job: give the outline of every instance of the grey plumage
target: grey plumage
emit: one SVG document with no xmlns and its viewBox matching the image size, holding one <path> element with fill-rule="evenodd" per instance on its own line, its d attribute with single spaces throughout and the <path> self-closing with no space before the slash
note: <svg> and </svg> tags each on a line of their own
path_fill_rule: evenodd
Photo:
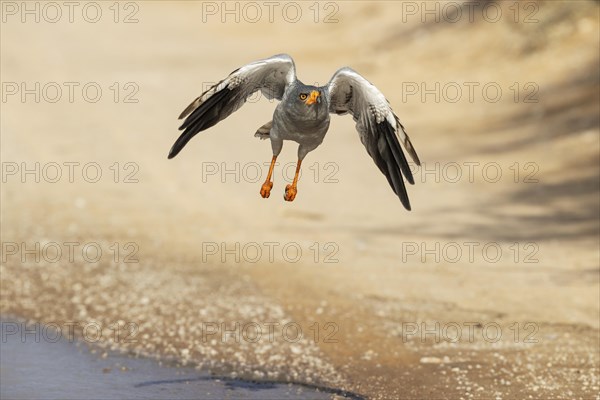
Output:
<svg viewBox="0 0 600 400">
<path fill-rule="evenodd" d="M 411 209 L 403 177 L 410 183 L 415 183 L 400 142 L 416 164 L 420 166 L 420 161 L 405 130 L 382 93 L 373 85 L 352 69 L 345 67 L 336 72 L 327 85 L 319 87 L 304 84 L 297 79 L 293 60 L 287 55 L 282 54 L 254 62 L 235 70 L 226 78 L 210 88 L 192 102 L 179 117 L 186 118 L 180 128 L 183 132 L 170 150 L 169 158 L 175 157 L 193 136 L 221 121 L 241 107 L 249 96 L 259 90 L 268 98 L 280 100 L 273 115 L 273 120 L 259 128 L 255 136 L 263 139 L 270 138 L 274 159 L 279 154 L 286 139 L 299 143 L 298 154 L 299 163 L 310 152 L 321 144 L 329 127 L 331 113 L 342 115 L 348 113 L 353 117 L 362 143 L 406 209 Z"/>
</svg>

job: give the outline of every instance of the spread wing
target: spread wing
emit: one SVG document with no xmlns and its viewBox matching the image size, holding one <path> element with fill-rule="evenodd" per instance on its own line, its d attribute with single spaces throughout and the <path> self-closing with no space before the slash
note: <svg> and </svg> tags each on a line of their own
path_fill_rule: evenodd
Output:
<svg viewBox="0 0 600 400">
<path fill-rule="evenodd" d="M 181 150 L 197 133 L 213 126 L 230 115 L 241 107 L 246 102 L 247 98 L 259 90 L 269 99 L 276 99 L 281 100 L 287 86 L 296 80 L 294 62 L 290 56 L 282 54 L 248 64 L 234 71 L 227 77 L 210 88 L 193 101 L 180 115 L 179 119 L 186 118 L 180 128 L 183 132 L 174 144 L 169 153 L 168 158 L 170 159 L 176 156 Z"/>
<path fill-rule="evenodd" d="M 414 184 L 413 176 L 403 151 L 400 145 L 400 140 L 415 163 L 420 166 L 420 161 L 405 130 L 384 96 L 377 88 L 355 71 L 349 68 L 342 68 L 335 73 L 328 85 L 330 112 L 340 115 L 349 113 L 353 116 L 361 141 L 377 166 L 386 177 L 390 185 L 408 211 L 411 207 L 402 175 L 409 183 Z"/>
</svg>

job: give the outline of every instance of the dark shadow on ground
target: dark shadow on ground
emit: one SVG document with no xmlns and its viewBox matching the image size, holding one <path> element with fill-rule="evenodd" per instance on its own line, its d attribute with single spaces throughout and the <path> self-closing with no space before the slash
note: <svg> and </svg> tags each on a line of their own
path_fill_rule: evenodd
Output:
<svg viewBox="0 0 600 400">
<path fill-rule="evenodd" d="M 587 149 L 579 157 L 575 154 L 565 155 L 561 165 L 556 166 L 554 159 L 548 162 L 560 171 L 560 178 L 541 181 L 534 183 L 520 183 L 499 196 L 496 194 L 474 205 L 450 204 L 445 208 L 433 211 L 417 224 L 409 225 L 403 220 L 397 225 L 374 229 L 360 229 L 361 233 L 392 235 L 417 235 L 451 239 L 470 238 L 491 241 L 577 240 L 600 237 L 600 148 L 590 150 L 590 146 L 600 147 L 600 63 L 596 60 L 582 69 L 580 74 L 540 91 L 540 103 L 525 107 L 518 114 L 505 116 L 489 128 L 498 137 L 507 137 L 506 141 L 500 143 L 475 145 L 473 154 L 510 154 L 531 149 L 542 155 L 544 146 L 552 146 L 557 140 L 569 138 L 581 141 L 581 147 Z M 440 227 L 438 220 L 445 221 L 444 216 L 466 214 L 463 223 Z M 475 221 L 468 216 L 474 213 L 488 221 Z M 521 135 L 509 134 L 516 130 L 528 133 Z M 597 136 L 590 141 L 589 131 L 595 132 Z M 470 187 L 457 186 L 457 190 L 470 190 Z M 536 212 L 519 212 L 519 208 Z M 339 227 L 345 230 L 350 227 Z M 521 129 L 527 125 L 529 129 Z"/>
<path fill-rule="evenodd" d="M 597 59 L 584 67 L 579 75 L 573 76 L 563 82 L 546 87 L 539 87 L 539 103 L 530 103 L 517 114 L 504 119 L 489 128 L 500 131 L 509 131 L 533 125 L 534 127 L 531 134 L 516 139 L 512 139 L 503 144 L 483 147 L 477 150 L 488 154 L 512 152 L 535 145 L 551 142 L 555 139 L 600 128 L 600 77 L 599 73 L 600 61 Z"/>
<path fill-rule="evenodd" d="M 277 389 L 288 384 L 287 382 L 269 381 L 259 381 L 238 379 L 222 376 L 199 376 L 199 377 L 190 379 L 190 378 L 175 379 L 143 382 L 135 385 L 135 387 L 144 387 L 156 385 L 173 384 L 184 384 L 188 382 L 201 381 L 221 381 L 228 387 L 232 389 L 242 389 L 254 391 L 263 391 L 271 389 Z M 348 399 L 357 400 L 364 400 L 364 397 L 355 393 L 333 388 L 321 386 L 302 383 L 292 383 L 296 386 L 299 386 L 311 390 L 323 393 L 338 395 Z"/>
</svg>

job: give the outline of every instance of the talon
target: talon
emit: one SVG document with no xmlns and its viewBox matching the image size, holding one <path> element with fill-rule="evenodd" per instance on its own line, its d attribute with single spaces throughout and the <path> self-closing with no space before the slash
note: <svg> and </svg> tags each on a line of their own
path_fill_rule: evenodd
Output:
<svg viewBox="0 0 600 400">
<path fill-rule="evenodd" d="M 269 198 L 270 194 L 270 192 L 273 186 L 273 182 L 265 182 L 262 186 L 260 192 L 262 198 Z"/>
<path fill-rule="evenodd" d="M 288 184 L 285 189 L 284 200 L 286 201 L 290 201 L 290 202 L 294 200 L 297 194 L 297 188 L 292 185 Z"/>
</svg>

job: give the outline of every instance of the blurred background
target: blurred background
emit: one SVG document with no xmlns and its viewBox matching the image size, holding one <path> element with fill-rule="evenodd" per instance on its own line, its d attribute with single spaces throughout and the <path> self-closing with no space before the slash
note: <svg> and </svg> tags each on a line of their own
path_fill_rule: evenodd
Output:
<svg viewBox="0 0 600 400">
<path fill-rule="evenodd" d="M 2 257 L 0 310 L 4 318 L 62 325 L 68 321 L 100 324 L 102 336 L 92 347 L 167 360 L 236 379 L 290 382 L 333 388 L 366 398 L 598 398 L 599 384 L 599 8 L 597 1 L 478 2 L 346 1 L 314 2 L 82 2 L 72 6 L 2 1 L 1 58 Z M 293 177 L 297 146 L 286 142 L 277 167 L 270 199 L 258 195 L 271 157 L 270 143 L 253 138 L 254 131 L 270 120 L 276 103 L 255 96 L 233 116 L 194 138 L 176 159 L 166 160 L 168 150 L 178 135 L 178 115 L 193 98 L 241 65 L 279 53 L 293 56 L 299 79 L 308 84 L 325 84 L 342 65 L 354 68 L 384 93 L 408 132 L 423 164 L 413 168 L 416 184 L 407 188 L 414 211 L 406 212 L 360 143 L 351 117 L 334 117 L 324 144 L 305 159 L 297 199 L 291 204 L 283 200 L 284 187 Z M 113 337 L 116 325 L 136 340 Z M 263 336 L 254 340 L 257 327 Z"/>
</svg>

